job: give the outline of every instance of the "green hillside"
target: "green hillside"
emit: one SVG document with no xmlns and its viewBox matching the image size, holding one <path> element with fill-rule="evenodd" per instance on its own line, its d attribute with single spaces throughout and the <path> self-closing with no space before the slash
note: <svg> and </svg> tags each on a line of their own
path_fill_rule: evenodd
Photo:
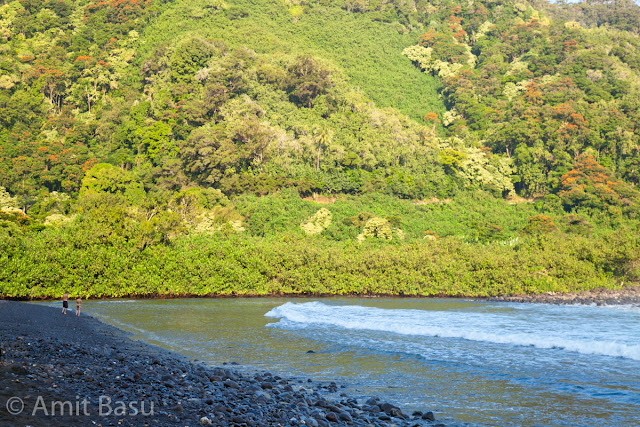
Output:
<svg viewBox="0 0 640 427">
<path fill-rule="evenodd" d="M 311 55 L 325 60 L 347 78 L 350 85 L 359 89 L 380 108 L 392 107 L 417 120 L 432 111 L 443 113 L 445 108 L 437 93 L 440 83 L 436 78 L 425 74 L 408 63 L 401 53 L 406 46 L 413 44 L 421 33 L 419 29 L 409 29 L 399 24 L 395 25 L 373 20 L 367 15 L 351 13 L 329 2 L 310 2 L 304 6 L 287 6 L 286 2 L 250 1 L 234 1 L 220 7 L 205 7 L 206 2 L 191 0 L 175 1 L 147 27 L 141 41 L 140 57 L 147 58 L 158 45 L 190 36 L 195 36 L 223 40 L 231 47 L 247 46 L 259 53 L 274 55 Z"/>
<path fill-rule="evenodd" d="M 379 293 L 411 295 L 490 295 L 590 289 L 597 286 L 617 287 L 640 278 L 640 193 L 640 8 L 629 0 L 565 4 L 517 1 L 452 2 L 333 0 L 314 1 L 212 0 L 0 0 L 0 295 L 23 298 L 53 297 L 68 290 L 89 296 Z"/>
</svg>

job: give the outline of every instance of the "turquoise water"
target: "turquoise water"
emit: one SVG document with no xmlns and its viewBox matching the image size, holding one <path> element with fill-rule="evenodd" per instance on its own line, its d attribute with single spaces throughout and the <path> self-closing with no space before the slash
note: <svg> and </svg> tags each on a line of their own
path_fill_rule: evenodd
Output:
<svg viewBox="0 0 640 427">
<path fill-rule="evenodd" d="M 177 300 L 85 301 L 82 310 L 108 323 L 132 332 L 135 337 L 214 365 L 232 361 L 282 375 L 336 382 L 347 386 L 346 392 L 361 397 L 374 395 L 398 404 L 407 412 L 414 409 L 435 411 L 437 418 L 451 425 L 552 426 L 640 426 L 640 307 L 560 306 L 443 299 L 330 298 L 326 299 L 265 299 L 193 299 Z"/>
</svg>

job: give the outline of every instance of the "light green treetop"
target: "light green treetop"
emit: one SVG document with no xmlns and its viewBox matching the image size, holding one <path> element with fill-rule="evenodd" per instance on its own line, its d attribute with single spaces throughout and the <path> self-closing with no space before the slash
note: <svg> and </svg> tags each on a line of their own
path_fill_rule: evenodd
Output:
<svg viewBox="0 0 640 427">
<path fill-rule="evenodd" d="M 304 232 L 308 235 L 315 235 L 319 234 L 331 225 L 332 219 L 332 215 L 330 211 L 325 208 L 321 208 L 320 210 L 303 222 L 300 226 Z"/>
</svg>

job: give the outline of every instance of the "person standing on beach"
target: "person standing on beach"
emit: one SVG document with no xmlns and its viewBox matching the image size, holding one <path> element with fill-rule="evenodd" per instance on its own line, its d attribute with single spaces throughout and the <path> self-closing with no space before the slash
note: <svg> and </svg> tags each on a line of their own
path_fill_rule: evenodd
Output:
<svg viewBox="0 0 640 427">
<path fill-rule="evenodd" d="M 76 310 L 76 316 L 80 316 L 81 306 L 81 299 L 79 296 L 76 300 L 77 307 Z"/>
<path fill-rule="evenodd" d="M 67 314 L 68 302 L 68 292 L 65 292 L 63 296 L 63 302 L 62 300 L 63 306 L 62 313 L 65 314 Z"/>
</svg>

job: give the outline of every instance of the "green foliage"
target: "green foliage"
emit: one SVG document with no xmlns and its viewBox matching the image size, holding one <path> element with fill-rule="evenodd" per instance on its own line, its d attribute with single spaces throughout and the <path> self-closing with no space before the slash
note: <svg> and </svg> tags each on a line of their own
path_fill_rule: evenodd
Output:
<svg viewBox="0 0 640 427">
<path fill-rule="evenodd" d="M 10 212 L 18 210 L 18 201 L 16 197 L 12 197 L 6 190 L 4 187 L 0 187 L 0 211 L 6 212 Z"/>
<path fill-rule="evenodd" d="M 321 208 L 321 209 L 302 223 L 301 226 L 306 235 L 316 235 L 321 233 L 324 229 L 328 228 L 331 224 L 332 215 L 330 211 L 325 208 Z"/>
<path fill-rule="evenodd" d="M 117 246 L 99 244 L 79 238 L 74 228 L 57 228 L 43 231 L 29 239 L 18 237 L 2 243 L 5 255 L 0 261 L 0 285 L 4 296 L 30 298 L 59 297 L 65 290 L 87 297 L 218 295 L 343 294 L 359 294 L 488 296 L 506 294 L 585 290 L 600 286 L 609 286 L 638 274 L 637 243 L 615 233 L 605 234 L 602 246 L 580 236 L 549 234 L 541 238 L 524 239 L 513 246 L 496 243 L 479 246 L 470 245 L 452 237 L 431 241 L 401 243 L 392 250 L 379 241 L 366 242 L 361 245 L 345 245 L 289 235 L 285 238 L 268 239 L 233 235 L 226 237 L 201 235 L 177 239 L 172 245 L 154 245 L 141 250 L 133 245 L 125 244 Z M 59 250 L 49 250 L 54 244 Z"/>
<path fill-rule="evenodd" d="M 621 30 L 585 29 L 579 23 L 550 19 L 531 7 L 514 2 L 455 5 L 448 2 L 432 9 L 428 30 L 417 39 L 417 45 L 407 47 L 403 53 L 418 67 L 441 78 L 450 115 L 443 123 L 453 135 L 461 135 L 490 147 L 494 154 L 507 155 L 517 175 L 515 188 L 522 194 L 540 196 L 557 191 L 560 177 L 570 169 L 572 161 L 584 154 L 594 154 L 612 170 L 622 168 L 638 155 L 640 136 L 638 121 L 640 87 L 636 84 L 639 72 L 634 54 L 640 41 L 636 25 L 640 20 L 640 7 L 629 1 L 566 4 L 555 6 L 537 1 L 536 6 L 555 16 L 568 20 L 569 16 L 588 25 L 601 27 L 604 21 Z M 443 159 L 448 166 L 457 160 L 448 153 Z"/>
<path fill-rule="evenodd" d="M 326 94 L 333 85 L 330 76 L 330 71 L 323 68 L 312 56 L 303 56 L 297 58 L 289 67 L 288 72 L 290 76 L 286 84 L 288 90 L 293 101 L 297 104 L 309 107 L 313 107 L 313 101 L 320 95 Z"/>
<path fill-rule="evenodd" d="M 553 232 L 557 230 L 557 226 L 554 224 L 553 219 L 547 216 L 541 214 L 530 217 L 527 224 L 523 229 L 523 232 L 527 234 L 540 234 L 549 233 Z"/>
<path fill-rule="evenodd" d="M 96 193 L 103 192 L 122 195 L 131 195 L 132 198 L 136 199 L 140 192 L 143 191 L 139 182 L 136 182 L 135 176 L 130 172 L 106 163 L 95 164 L 86 174 L 82 182 L 81 192 L 80 195 L 83 196 L 89 193 Z"/>
<path fill-rule="evenodd" d="M 362 233 L 358 236 L 358 240 L 362 241 L 367 238 L 374 238 L 388 240 L 392 240 L 392 230 L 390 226 L 389 221 L 383 218 L 375 217 L 371 217 L 365 224 Z"/>
<path fill-rule="evenodd" d="M 58 296 L 64 289 L 92 296 L 157 295 L 242 295 L 328 293 L 485 296 L 506 293 L 576 290 L 639 279 L 638 254 L 640 115 L 638 8 L 626 0 L 558 5 L 499 2 L 383 2 L 330 0 L 315 2 L 121 0 L 19 0 L 0 4 L 0 295 L 33 298 Z M 515 195 L 536 197 L 532 204 Z"/>
<path fill-rule="evenodd" d="M 614 215 L 618 215 L 624 213 L 632 217 L 637 217 L 640 213 L 640 201 L 638 192 L 634 188 L 615 178 L 611 172 L 596 162 L 592 156 L 583 156 L 577 159 L 573 169 L 562 176 L 560 192 L 558 194 L 563 204 L 567 210 L 574 210 L 582 208 L 599 211 L 607 210 Z"/>
<path fill-rule="evenodd" d="M 544 3 L 540 2 L 535 5 L 542 8 L 553 16 L 566 21 L 573 21 L 590 28 L 606 26 L 620 30 L 637 32 L 640 31 L 640 10 L 637 5 L 633 0 L 616 0 L 612 1 L 600 0 L 593 0 L 588 2 L 564 3 Z"/>
<path fill-rule="evenodd" d="M 639 146 L 634 50 L 639 46 L 637 34 L 611 30 L 593 31 L 551 19 L 530 7 L 514 3 L 459 5 L 447 1 L 439 5 L 347 2 L 334 1 L 271 5 L 240 0 L 229 7 L 221 2 L 196 3 L 192 0 L 143 2 L 121 1 L 73 3 L 52 0 L 44 3 L 9 3 L 0 7 L 6 33 L 1 46 L 6 58 L 0 92 L 4 131 L 0 140 L 0 161 L 7 172 L 0 181 L 12 194 L 20 195 L 22 210 L 32 209 L 47 192 L 77 193 L 84 174 L 96 162 L 106 162 L 134 172 L 144 187 L 175 191 L 194 186 L 215 187 L 230 195 L 247 192 L 266 194 L 290 186 L 306 194 L 313 192 L 359 194 L 374 190 L 410 199 L 451 196 L 457 187 L 480 188 L 505 196 L 514 190 L 525 195 L 541 196 L 561 191 L 561 179 L 578 156 L 595 152 L 601 164 L 634 183 L 634 158 Z M 410 60 L 438 78 L 423 74 L 397 54 L 404 49 Z M 437 139 L 440 123 L 457 138 Z M 435 90 L 442 83 L 446 110 Z M 606 46 L 613 37 L 619 41 L 613 50 Z M 619 9 L 610 21 L 623 22 Z M 626 12 L 636 10 L 625 2 Z"/>
</svg>

